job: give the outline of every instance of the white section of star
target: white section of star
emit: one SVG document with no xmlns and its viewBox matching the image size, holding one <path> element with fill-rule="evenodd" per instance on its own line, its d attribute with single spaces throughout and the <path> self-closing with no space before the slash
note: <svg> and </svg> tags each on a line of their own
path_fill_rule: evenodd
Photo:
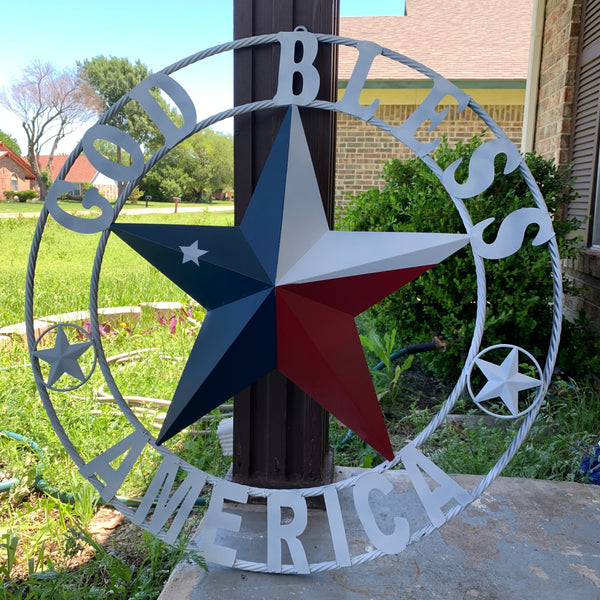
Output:
<svg viewBox="0 0 600 600">
<path fill-rule="evenodd" d="M 193 262 L 197 265 L 199 265 L 198 258 L 203 255 L 207 253 L 207 251 L 198 248 L 198 239 L 191 244 L 192 245 L 186 246 L 179 246 L 179 247 L 183 254 L 182 264 L 189 262 Z"/>
<path fill-rule="evenodd" d="M 488 381 L 473 400 L 478 403 L 496 398 L 500 398 L 512 415 L 516 417 L 519 413 L 519 391 L 535 388 L 541 385 L 541 380 L 519 373 L 518 356 L 518 348 L 513 348 L 500 366 L 480 358 L 474 361 L 484 374 Z"/>
<path fill-rule="evenodd" d="M 469 243 L 470 237 L 464 234 L 398 232 L 351 232 L 329 231 L 314 169 L 297 107 L 293 107 L 290 134 L 290 144 L 276 281 L 277 285 L 304 283 L 418 267 L 431 266 L 437 264 Z"/>
<path fill-rule="evenodd" d="M 81 356 L 91 346 L 91 342 L 87 342 L 70 344 L 61 324 L 57 328 L 55 345 L 52 349 L 37 350 L 32 354 L 50 365 L 50 369 L 47 384 L 50 388 L 63 374 L 67 374 L 83 382 L 85 377 L 79 364 L 78 360 Z"/>
<path fill-rule="evenodd" d="M 320 281 L 342 277 L 347 277 L 437 264 L 460 249 L 469 242 L 469 236 L 462 234 L 399 232 L 350 232 L 328 231 L 292 266 L 278 282 L 279 285 Z"/>
</svg>

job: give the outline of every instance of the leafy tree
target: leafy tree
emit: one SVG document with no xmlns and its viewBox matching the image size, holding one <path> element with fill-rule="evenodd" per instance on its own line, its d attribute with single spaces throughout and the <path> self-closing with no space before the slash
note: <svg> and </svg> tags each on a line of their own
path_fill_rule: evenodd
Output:
<svg viewBox="0 0 600 600">
<path fill-rule="evenodd" d="M 231 137 L 209 130 L 204 130 L 180 143 L 152 169 L 139 185 L 145 195 L 150 195 L 157 201 L 170 201 L 174 195 L 188 201 L 210 200 L 212 194 L 233 187 L 233 143 Z M 78 76 L 94 88 L 100 101 L 100 113 L 105 112 L 140 82 L 152 73 L 140 60 L 134 63 L 125 58 L 99 56 L 78 63 Z M 110 124 L 124 131 L 137 141 L 148 156 L 164 144 L 164 137 L 137 101 L 129 101 L 114 117 Z M 99 139 L 95 144 L 98 151 L 120 164 L 128 158 L 120 148 Z M 158 102 L 177 126 L 182 116 L 164 100 L 157 88 L 151 91 Z M 124 188 L 124 184 L 120 184 L 119 193 Z"/>
<path fill-rule="evenodd" d="M 21 157 L 21 150 L 16 139 L 12 136 L 0 130 L 0 142 L 2 142 L 8 147 L 16 154 Z"/>
<path fill-rule="evenodd" d="M 107 57 L 101 55 L 78 63 L 77 73 L 81 80 L 93 88 L 98 99 L 98 115 L 103 114 L 132 89 L 153 72 L 139 60 L 132 64 L 127 58 Z M 164 142 L 163 136 L 142 107 L 135 101 L 130 101 L 114 116 L 109 124 L 114 126 L 124 131 L 137 141 L 144 150 L 151 153 L 160 147 Z M 120 146 L 111 151 L 110 144 L 99 141 L 95 143 L 101 145 L 98 150 L 109 156 L 114 155 L 118 164 L 122 164 L 125 157 Z M 160 96 L 158 89 L 154 89 L 153 93 L 156 99 L 166 108 L 166 104 Z M 119 193 L 123 189 L 125 184 L 119 182 Z"/>
<path fill-rule="evenodd" d="M 157 201 L 171 201 L 172 196 L 181 197 L 183 201 L 197 202 L 206 201 L 210 202 L 213 193 L 233 188 L 233 142 L 230 136 L 210 130 L 203 130 L 180 143 L 149 172 L 140 185 L 146 195 L 150 195 Z"/>
<path fill-rule="evenodd" d="M 159 184 L 159 189 L 162 196 L 167 199 L 170 200 L 175 197 L 181 197 L 182 191 L 181 185 L 176 180 L 169 178 L 163 178 Z"/>
<path fill-rule="evenodd" d="M 202 142 L 206 152 L 209 172 L 208 187 L 211 195 L 229 189 L 233 189 L 233 141 L 231 136 L 220 134 L 211 130 L 204 130 L 199 138 Z"/>
<path fill-rule="evenodd" d="M 59 143 L 77 124 L 87 121 L 92 117 L 96 100 L 88 85 L 78 80 L 72 70 L 57 71 L 51 64 L 35 61 L 24 69 L 22 78 L 9 87 L 8 91 L 0 93 L 0 105 L 14 113 L 21 121 L 27 137 L 27 159 L 37 180 L 41 200 L 45 199 L 47 191 L 47 179 L 40 168 L 39 159 L 43 148 L 50 144 L 47 168 L 50 169 Z"/>
<path fill-rule="evenodd" d="M 470 247 L 465 247 L 370 310 L 371 325 L 382 331 L 395 329 L 400 333 L 399 346 L 426 341 L 436 334 L 442 334 L 447 340 L 447 352 L 422 356 L 438 374 L 454 378 L 460 369 L 472 336 L 475 318 L 476 278 Z M 487 311 L 483 344 L 510 343 L 526 348 L 543 361 L 551 330 L 553 285 L 547 247 L 531 245 L 538 228 L 534 226 L 528 228 L 523 244 L 517 253 L 503 259 L 485 261 L 487 285 Z M 464 226 L 446 191 L 431 170 L 419 158 L 401 162 L 395 159 L 384 164 L 385 185 L 382 191 L 371 189 L 352 200 L 340 222 L 340 228 L 349 230 L 410 231 L 464 233 Z M 502 174 L 504 156 L 496 158 L 496 176 L 492 185 L 482 193 L 465 201 L 474 224 L 492 216 L 495 220 L 485 233 L 486 241 L 494 240 L 500 224 L 507 215 L 518 208 L 534 205 L 531 193 L 518 169 L 507 175 Z M 571 234 L 578 226 L 577 221 L 561 219 L 561 208 L 576 197 L 567 170 L 557 168 L 553 162 L 533 153 L 524 157 L 544 196 L 553 221 L 561 256 L 566 259 L 575 255 L 577 241 Z M 450 148 L 444 139 L 433 157 L 443 170 L 457 159 L 463 159 L 456 178 L 465 177 L 472 152 L 483 142 L 478 135 L 469 142 Z"/>
</svg>

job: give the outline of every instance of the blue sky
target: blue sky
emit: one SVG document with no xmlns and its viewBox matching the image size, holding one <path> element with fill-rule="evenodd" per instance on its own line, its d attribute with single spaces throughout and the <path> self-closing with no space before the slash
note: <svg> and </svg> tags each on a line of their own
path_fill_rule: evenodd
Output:
<svg viewBox="0 0 600 600">
<path fill-rule="evenodd" d="M 3 23 L 23 23 L 5 41 L 0 61 L 0 87 L 5 88 L 20 77 L 22 69 L 34 60 L 49 61 L 58 68 L 74 67 L 76 61 L 100 55 L 126 57 L 133 61 L 139 59 L 155 72 L 195 52 L 232 39 L 232 1 L 182 0 L 171 3 L 155 0 L 106 0 L 100 4 L 69 0 L 55 4 L 44 0 L 23 0 L 19 2 L 6 2 L 2 9 Z M 178 79 L 200 107 L 199 115 L 207 116 L 231 105 L 232 54 L 228 53 L 220 57 L 203 61 L 204 65 L 188 69 Z M 341 0 L 341 15 L 348 16 L 403 14 L 404 0 Z M 16 137 L 22 150 L 26 149 L 20 121 L 0 107 L 0 129 Z M 69 153 L 82 134 L 80 130 L 64 140 L 59 148 L 61 152 Z M 223 123 L 219 129 L 231 132 L 231 124 Z M 210 94 L 206 94 L 207 82 L 210 82 Z M 24 21 L 23 14 L 31 16 Z"/>
</svg>

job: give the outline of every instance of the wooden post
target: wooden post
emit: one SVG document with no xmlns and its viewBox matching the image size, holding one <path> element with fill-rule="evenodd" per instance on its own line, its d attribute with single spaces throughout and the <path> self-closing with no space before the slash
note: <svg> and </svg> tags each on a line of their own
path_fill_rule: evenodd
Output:
<svg viewBox="0 0 600 600">
<path fill-rule="evenodd" d="M 261 487 L 290 488 L 320 485 L 331 481 L 333 469 L 333 454 L 328 441 L 328 413 L 277 370 L 235 396 L 233 478 L 237 482 Z M 282 31 L 291 31 L 298 26 L 305 26 L 310 32 L 338 34 L 339 0 L 234 0 L 234 39 Z M 235 222 L 240 223 L 287 109 L 281 108 L 236 117 L 234 129 L 235 167 Z M 234 101 L 236 106 L 253 101 L 272 98 L 276 90 L 280 48 L 275 44 L 269 47 L 237 50 L 234 56 Z M 331 228 L 334 212 L 335 113 L 305 109 L 301 114 L 327 217 Z M 321 75 L 321 86 L 318 99 L 335 101 L 337 90 L 337 62 L 334 49 L 324 46 L 319 49 L 316 65 Z"/>
</svg>

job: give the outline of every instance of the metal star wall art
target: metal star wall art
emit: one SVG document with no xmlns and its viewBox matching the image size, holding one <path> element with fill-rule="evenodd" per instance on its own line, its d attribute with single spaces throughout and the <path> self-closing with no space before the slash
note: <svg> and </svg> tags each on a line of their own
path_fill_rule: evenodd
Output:
<svg viewBox="0 0 600 600">
<path fill-rule="evenodd" d="M 468 243 L 467 234 L 348 232 L 329 231 L 298 109 L 292 106 L 287 113 L 240 227 L 115 224 L 110 229 L 208 310 L 176 390 L 157 442 L 162 443 L 275 368 L 279 370 L 386 458 L 394 456 L 354 321 L 355 316 L 412 280 Z"/>
</svg>

